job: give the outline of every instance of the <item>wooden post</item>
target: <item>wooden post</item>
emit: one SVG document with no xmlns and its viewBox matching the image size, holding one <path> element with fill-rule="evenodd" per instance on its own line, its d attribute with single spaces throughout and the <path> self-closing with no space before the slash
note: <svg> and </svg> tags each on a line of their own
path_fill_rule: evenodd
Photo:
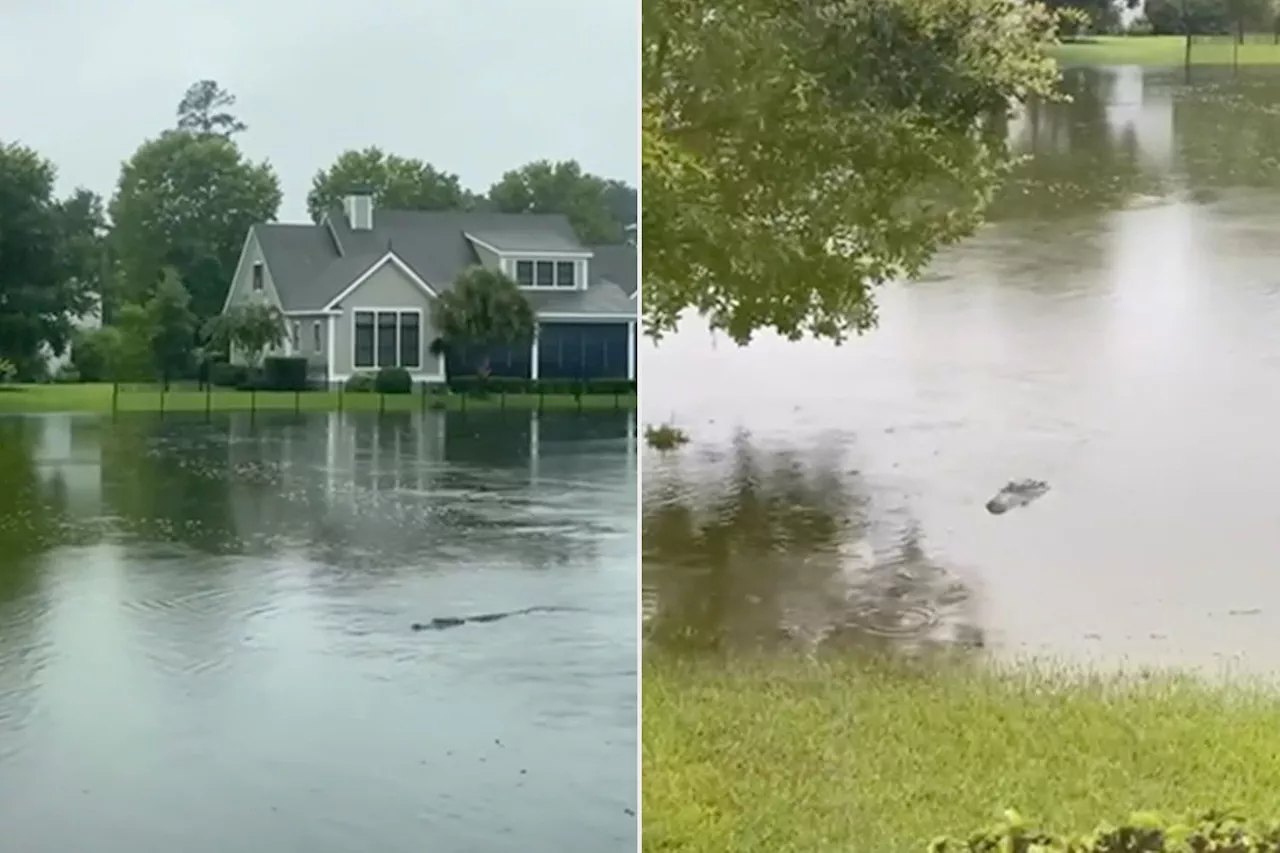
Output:
<svg viewBox="0 0 1280 853">
<path fill-rule="evenodd" d="M 295 390 L 295 401 L 294 399 L 295 407 L 295 416 L 300 414 L 300 391 Z"/>
<path fill-rule="evenodd" d="M 380 416 L 385 414 L 385 407 L 386 395 L 382 392 L 378 392 L 379 400 L 379 407 L 378 411 Z"/>
<path fill-rule="evenodd" d="M 113 418 L 118 412 L 119 382 L 113 382 L 112 397 L 112 412 Z"/>
<path fill-rule="evenodd" d="M 211 401 L 212 385 L 206 381 L 204 388 L 205 392 L 205 419 L 207 423 L 211 418 Z"/>
<path fill-rule="evenodd" d="M 165 414 L 165 404 L 166 390 L 163 384 L 160 390 L 159 405 L 159 414 L 161 419 L 163 419 Z"/>
</svg>

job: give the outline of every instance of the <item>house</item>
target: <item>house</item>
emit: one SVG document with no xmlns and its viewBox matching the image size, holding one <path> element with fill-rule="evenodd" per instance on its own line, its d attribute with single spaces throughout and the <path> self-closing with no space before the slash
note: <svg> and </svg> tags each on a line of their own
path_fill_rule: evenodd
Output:
<svg viewBox="0 0 1280 853">
<path fill-rule="evenodd" d="M 505 214 L 484 212 L 376 210 L 371 194 L 353 194 L 318 224 L 263 223 L 250 228 L 223 309 L 259 299 L 277 307 L 287 319 L 289 335 L 279 354 L 306 356 L 314 376 L 340 383 L 353 374 L 386 366 L 403 366 L 416 381 L 441 382 L 446 379 L 446 361 L 432 345 L 439 335 L 433 320 L 435 301 L 469 266 L 480 265 L 507 273 L 525 291 L 537 314 L 537 334 L 531 345 L 493 350 L 490 365 L 494 374 L 536 379 L 573 378 L 635 378 L 637 345 L 637 255 L 633 245 L 587 246 L 578 240 L 566 216 L 548 214 Z"/>
</svg>

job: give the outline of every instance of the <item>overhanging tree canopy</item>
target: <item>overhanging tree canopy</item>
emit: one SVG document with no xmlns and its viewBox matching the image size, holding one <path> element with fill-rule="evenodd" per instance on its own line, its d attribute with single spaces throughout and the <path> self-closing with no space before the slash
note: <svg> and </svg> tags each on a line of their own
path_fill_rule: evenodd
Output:
<svg viewBox="0 0 1280 853">
<path fill-rule="evenodd" d="M 643 305 L 648 333 L 656 337 L 673 328 L 684 309 L 697 308 L 740 344 L 765 327 L 793 339 L 808 334 L 839 340 L 875 324 L 874 284 L 920 272 L 937 248 L 972 232 L 1010 160 L 999 122 L 990 120 L 1017 99 L 1053 91 L 1057 68 L 1044 50 L 1053 42 L 1054 18 L 1041 4 L 1003 0 L 643 0 Z"/>
</svg>

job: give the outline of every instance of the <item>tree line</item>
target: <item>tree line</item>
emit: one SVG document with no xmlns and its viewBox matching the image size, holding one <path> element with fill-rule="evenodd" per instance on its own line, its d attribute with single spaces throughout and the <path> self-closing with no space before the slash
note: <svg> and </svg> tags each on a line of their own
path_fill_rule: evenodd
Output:
<svg viewBox="0 0 1280 853">
<path fill-rule="evenodd" d="M 1244 34 L 1261 32 L 1276 33 L 1280 4 L 1275 0 L 1147 0 L 1140 4 L 1139 0 L 1045 0 L 1045 5 L 1056 11 L 1070 13 L 1070 19 L 1095 33 L 1117 33 L 1125 31 L 1135 34 L 1174 35 Z M 1137 10 L 1141 5 L 1141 12 L 1126 28 L 1122 14 L 1124 10 Z"/>
<path fill-rule="evenodd" d="M 211 320 L 220 313 L 248 229 L 254 224 L 275 221 L 283 197 L 280 182 L 270 162 L 252 162 L 235 141 L 248 127 L 234 112 L 235 97 L 211 79 L 191 85 L 178 103 L 175 125 L 144 141 L 124 164 L 110 200 L 81 187 L 62 199 L 55 194 L 56 165 L 21 143 L 0 141 L 0 366 L 24 381 L 42 378 L 42 347 L 65 353 L 76 334 L 73 319 L 100 305 L 106 331 L 85 342 L 85 355 L 92 363 L 95 349 L 113 349 L 112 360 L 128 378 L 147 379 L 189 371 L 200 345 L 213 345 Z M 416 158 L 370 148 L 342 152 L 329 167 L 314 174 L 306 205 L 315 222 L 355 186 L 373 191 L 377 205 L 408 210 L 490 210 L 504 212 L 551 212 L 565 214 L 585 243 L 622 242 L 625 227 L 637 221 L 637 192 L 623 181 L 586 173 L 576 161 L 535 161 L 508 171 L 483 194 L 464 188 L 458 176 Z"/>
</svg>

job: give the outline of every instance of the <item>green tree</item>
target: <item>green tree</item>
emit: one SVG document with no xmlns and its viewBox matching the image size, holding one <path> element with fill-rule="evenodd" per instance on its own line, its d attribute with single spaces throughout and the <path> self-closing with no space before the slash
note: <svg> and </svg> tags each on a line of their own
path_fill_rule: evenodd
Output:
<svg viewBox="0 0 1280 853">
<path fill-rule="evenodd" d="M 420 160 L 387 153 L 376 147 L 344 151 L 329 168 L 316 172 L 306 201 L 312 221 L 319 222 L 325 213 L 335 208 L 350 191 L 358 189 L 372 192 L 376 208 L 403 210 L 461 210 L 470 207 L 470 194 L 463 189 L 458 175 L 440 171 Z"/>
<path fill-rule="evenodd" d="M 181 374 L 189 367 L 195 343 L 196 319 L 190 307 L 191 298 L 174 268 L 166 268 L 162 274 L 160 282 L 146 306 L 147 317 L 150 329 L 149 340 L 153 359 L 158 373 L 167 389 L 171 378 L 176 374 Z"/>
<path fill-rule="evenodd" d="M 225 312 L 211 319 L 204 328 L 210 348 L 229 353 L 233 350 L 244 357 L 251 368 L 258 368 L 266 351 L 282 345 L 288 336 L 284 315 L 272 305 L 254 302 L 231 307 Z"/>
<path fill-rule="evenodd" d="M 1055 12 L 1067 10 L 1076 10 L 1083 15 L 1087 23 L 1088 29 L 1098 33 L 1113 32 L 1119 28 L 1121 20 L 1120 12 L 1122 5 L 1130 9 L 1138 8 L 1138 0 L 1041 0 L 1046 7 Z"/>
<path fill-rule="evenodd" d="M 123 282 L 121 300 L 145 304 L 160 281 L 165 267 L 174 268 L 190 293 L 193 313 L 202 321 L 217 314 L 223 305 L 248 229 L 254 224 L 274 220 L 282 197 L 278 179 L 269 164 L 248 161 L 233 141 L 218 135 L 204 135 L 182 130 L 170 130 L 143 144 L 124 165 L 109 211 L 113 225 L 109 242 Z"/>
<path fill-rule="evenodd" d="M 489 189 L 488 198 L 491 207 L 498 211 L 512 213 L 559 213 L 568 217 L 580 239 L 587 244 L 622 243 L 624 222 L 618 221 L 612 213 L 610 201 L 610 181 L 583 171 L 576 160 L 553 162 L 540 159 L 508 172 Z"/>
<path fill-rule="evenodd" d="M 125 346 L 119 329 L 114 326 L 104 326 L 100 328 L 79 330 L 75 333 L 71 346 L 71 362 L 82 382 L 100 382 L 118 379 L 121 355 Z"/>
<path fill-rule="evenodd" d="M 0 357 L 17 365 L 21 374 L 29 373 L 39 361 L 40 346 L 48 344 L 55 353 L 62 353 L 71 337 L 73 317 L 92 307 L 92 295 L 89 291 L 94 246 L 101 225 L 100 206 L 94 208 L 92 194 L 79 189 L 71 198 L 60 202 L 52 196 L 56 173 L 53 165 L 31 149 L 15 143 L 0 143 Z"/>
<path fill-rule="evenodd" d="M 612 219 L 623 227 L 634 224 L 638 221 L 639 211 L 639 202 L 637 189 L 623 181 L 615 179 L 609 179 L 606 183 L 604 194 L 604 200 Z"/>
<path fill-rule="evenodd" d="M 206 79 L 193 83 L 186 91 L 177 108 L 177 129 L 204 135 L 216 135 L 228 138 L 247 129 L 246 125 L 228 110 L 236 103 L 236 97 L 224 89 L 214 80 Z"/>
<path fill-rule="evenodd" d="M 740 344 L 765 327 L 792 339 L 808 334 L 840 341 L 875 324 L 873 288 L 884 281 L 919 274 L 938 248 L 972 233 L 1011 159 L 998 117 L 1016 100 L 1031 94 L 1053 95 L 1058 69 L 1045 50 L 1053 43 L 1054 16 L 1041 5 L 1005 0 L 866 0 L 860 3 L 810 4 L 787 0 L 643 0 L 642 77 L 642 144 L 644 308 L 647 332 L 656 337 L 674 328 L 684 310 L 696 309 Z"/>
<path fill-rule="evenodd" d="M 155 377 L 155 362 L 151 344 L 152 324 L 145 305 L 129 302 L 120 306 L 116 313 L 114 328 L 118 330 L 119 344 L 111 376 L 114 381 L 137 382 L 147 382 Z"/>
<path fill-rule="evenodd" d="M 479 362 L 474 366 L 481 377 L 489 374 L 489 352 L 493 347 L 506 346 L 532 341 L 536 328 L 536 316 L 532 306 L 515 281 L 500 272 L 477 266 L 464 271 L 458 278 L 452 288 L 441 295 L 436 307 L 436 322 L 443 341 L 453 352 L 462 349 L 479 354 Z"/>
</svg>

